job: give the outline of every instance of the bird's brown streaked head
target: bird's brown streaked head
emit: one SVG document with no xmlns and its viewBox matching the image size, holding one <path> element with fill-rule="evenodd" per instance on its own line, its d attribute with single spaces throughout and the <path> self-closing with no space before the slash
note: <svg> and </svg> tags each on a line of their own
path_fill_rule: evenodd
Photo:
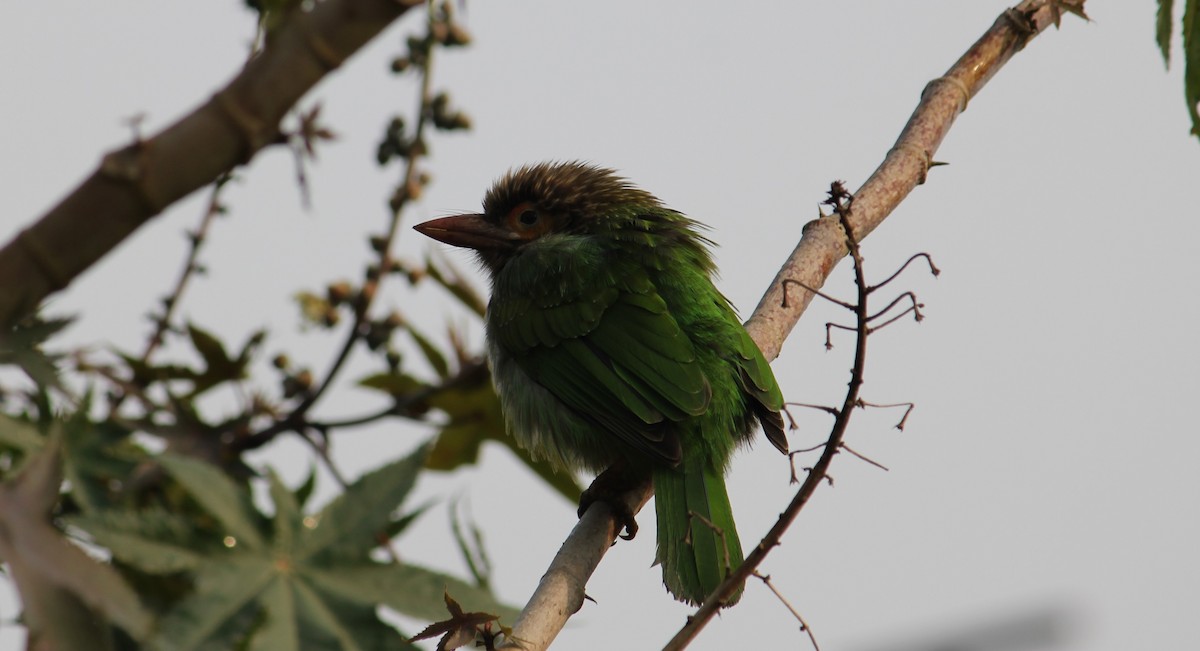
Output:
<svg viewBox="0 0 1200 651">
<path fill-rule="evenodd" d="M 641 215 L 653 220 L 661 219 L 666 210 L 656 197 L 634 186 L 611 170 L 576 161 L 563 163 L 553 162 L 525 166 L 511 171 L 495 182 L 485 195 L 482 213 L 459 215 L 437 219 L 415 226 L 416 231 L 448 244 L 474 249 L 483 265 L 494 274 L 525 244 L 548 234 L 584 235 L 625 228 L 631 217 Z M 643 221 L 635 229 L 643 231 L 653 227 L 652 223 Z"/>
<path fill-rule="evenodd" d="M 644 207 L 660 207 L 661 203 L 656 197 L 632 185 L 612 170 L 577 161 L 562 163 L 544 163 L 522 167 L 511 171 L 496 182 L 486 195 L 483 202 L 484 214 L 496 221 L 505 220 L 523 207 L 535 210 L 541 215 L 553 216 L 556 229 L 567 229 L 580 220 L 607 214 L 613 206 L 635 204 Z"/>
</svg>

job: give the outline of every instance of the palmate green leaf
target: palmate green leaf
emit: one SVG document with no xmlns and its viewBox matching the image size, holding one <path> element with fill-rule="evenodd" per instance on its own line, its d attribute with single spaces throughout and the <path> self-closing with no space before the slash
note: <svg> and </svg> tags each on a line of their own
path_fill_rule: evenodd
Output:
<svg viewBox="0 0 1200 651">
<path fill-rule="evenodd" d="M 7 448 L 21 453 L 21 460 L 11 468 L 7 475 L 15 475 L 20 473 L 26 463 L 31 459 L 33 454 L 44 447 L 45 439 L 36 425 L 0 413 L 0 448 Z"/>
<path fill-rule="evenodd" d="M 85 511 L 93 511 L 111 507 L 117 498 L 118 489 L 114 488 L 133 475 L 137 466 L 148 458 L 147 452 L 131 439 L 131 430 L 112 422 L 94 422 L 88 418 L 92 394 L 88 394 L 79 409 L 64 423 L 63 430 L 65 446 L 64 455 L 64 472 L 71 485 L 70 498 Z"/>
<path fill-rule="evenodd" d="M 379 545 L 376 536 L 386 528 L 391 521 L 391 513 L 396 510 L 412 488 L 428 454 L 429 444 L 423 444 L 408 456 L 363 475 L 315 516 L 316 526 L 299 539 L 297 551 L 298 559 L 304 559 L 326 552 L 337 558 L 359 558 Z"/>
<path fill-rule="evenodd" d="M 275 580 L 263 593 L 261 599 L 265 617 L 265 621 L 255 632 L 249 644 L 249 651 L 301 651 L 297 611 L 294 592 L 289 582 L 284 580 Z"/>
<path fill-rule="evenodd" d="M 325 612 L 341 624 L 339 628 L 348 631 L 356 646 L 364 651 L 417 651 L 417 647 L 407 643 L 407 637 L 378 618 L 376 604 L 365 605 L 356 601 L 343 599 L 327 592 L 323 592 L 306 582 L 310 594 L 318 596 Z M 341 647 L 336 635 L 306 619 L 302 613 L 300 621 L 301 637 L 304 641 L 304 651 L 340 651 Z"/>
<path fill-rule="evenodd" d="M 459 516 L 459 501 L 455 500 L 451 505 L 450 518 L 452 532 L 460 551 L 477 586 L 486 590 L 491 591 L 491 563 L 486 553 L 482 530 L 474 520 L 469 517 L 466 523 L 470 530 L 470 541 L 463 529 L 464 523 Z"/>
<path fill-rule="evenodd" d="M 270 470 L 268 474 L 270 492 L 276 511 L 273 520 L 273 527 L 274 535 L 273 546 L 280 550 L 289 550 L 293 548 L 296 536 L 303 526 L 302 521 L 303 515 L 294 494 L 282 483 L 274 471 Z"/>
<path fill-rule="evenodd" d="M 67 317 L 45 318 L 41 316 L 24 319 L 11 328 L 10 333 L 4 338 L 4 345 L 15 348 L 30 348 L 39 346 L 73 322 L 75 317 Z"/>
<path fill-rule="evenodd" d="M 405 328 L 409 333 L 426 359 L 439 377 L 444 378 L 449 377 L 449 364 L 446 357 L 429 338 L 410 324 L 406 324 Z"/>
<path fill-rule="evenodd" d="M 44 438 L 37 426 L 32 423 L 16 419 L 4 414 L 0 414 L 0 445 L 13 448 L 27 454 L 41 449 L 44 444 Z"/>
<path fill-rule="evenodd" d="M 88 418 L 92 395 L 88 393 L 74 413 L 64 419 L 55 420 L 47 427 L 53 436 L 61 436 L 63 445 L 62 454 L 63 472 L 71 484 L 70 498 L 75 504 L 87 510 L 106 507 L 113 490 L 114 482 L 120 482 L 131 475 L 134 468 L 146 458 L 146 451 L 131 440 L 129 430 L 110 422 L 95 423 Z M 15 475 L 34 452 L 42 449 L 46 440 L 41 427 L 33 423 L 0 414 L 0 448 L 10 448 L 24 455 L 9 474 Z"/>
<path fill-rule="evenodd" d="M 40 316 L 34 316 L 23 320 L 0 332 L 0 365 L 9 364 L 18 366 L 41 388 L 51 387 L 61 390 L 56 362 L 60 356 L 46 353 L 40 348 L 43 343 L 72 322 L 72 318 L 59 318 L 45 319 Z"/>
<path fill-rule="evenodd" d="M 232 365 L 233 361 L 229 356 L 222 342 L 216 336 L 194 324 L 190 323 L 186 327 L 193 346 L 201 356 L 207 366 L 212 367 L 218 367 Z"/>
<path fill-rule="evenodd" d="M 476 463 L 482 442 L 489 439 L 499 439 L 505 437 L 505 426 L 499 401 L 490 383 L 485 381 L 471 386 L 451 388 L 432 394 L 428 401 L 429 405 L 445 413 L 450 421 L 441 429 L 426 464 L 430 469 L 451 470 L 461 465 Z"/>
<path fill-rule="evenodd" d="M 238 544 L 254 549 L 260 549 L 265 546 L 259 527 L 260 516 L 252 505 L 247 492 L 242 489 L 217 467 L 192 458 L 165 454 L 159 457 L 159 462 L 201 505 L 205 510 L 218 519 Z"/>
<path fill-rule="evenodd" d="M 187 366 L 172 363 L 160 365 L 152 365 L 135 356 L 113 349 L 114 353 L 124 361 L 127 367 L 132 374 L 132 380 L 135 384 L 146 385 L 155 382 L 163 382 L 173 380 L 183 380 L 194 381 L 200 376 L 200 372 Z"/>
<path fill-rule="evenodd" d="M 577 504 L 583 489 L 573 473 L 559 469 L 544 459 L 534 459 L 528 451 L 517 444 L 511 436 L 504 436 L 500 441 L 505 445 L 528 467 L 544 481 L 572 504 Z"/>
<path fill-rule="evenodd" d="M 243 608 L 256 599 L 277 577 L 277 568 L 270 556 L 249 551 L 224 554 L 220 560 L 208 560 L 196 571 L 196 583 L 194 591 L 171 609 L 160 621 L 156 632 L 149 645 L 150 649 L 165 651 L 188 651 L 198 648 Z"/>
<path fill-rule="evenodd" d="M 85 612 L 85 606 L 121 627 L 135 639 L 144 639 L 150 631 L 151 615 L 141 603 L 137 595 L 112 566 L 97 561 L 69 542 L 50 524 L 49 513 L 58 501 L 61 482 L 61 435 L 54 434 L 17 477 L 0 486 L 0 549 L 25 603 L 27 620 L 34 635 L 44 636 L 44 642 L 61 648 L 74 648 L 69 631 L 60 630 L 59 617 L 65 614 Z"/>
<path fill-rule="evenodd" d="M 223 343 L 214 335 L 190 322 L 187 327 L 189 336 L 194 347 L 201 356 L 205 365 L 204 370 L 193 379 L 194 385 L 188 397 L 195 397 L 224 382 L 239 380 L 245 377 L 250 354 L 256 346 L 255 342 L 261 340 L 261 333 L 256 333 L 242 350 L 242 355 L 236 360 L 230 357 Z"/>
<path fill-rule="evenodd" d="M 377 619 L 377 605 L 387 605 L 403 612 L 440 617 L 440 596 L 446 587 L 469 604 L 508 617 L 516 611 L 498 604 L 489 592 L 452 577 L 418 567 L 378 564 L 368 555 L 379 543 L 376 534 L 398 526 L 390 517 L 411 490 L 429 448 L 426 444 L 410 455 L 363 476 L 323 510 L 313 526 L 306 526 L 296 496 L 271 471 L 267 474 L 276 515 L 269 534 L 264 527 L 259 544 L 239 544 L 232 548 L 191 549 L 179 541 L 186 533 L 165 514 L 90 514 L 74 518 L 72 523 L 91 532 L 99 543 L 111 545 L 114 556 L 144 570 L 171 571 L 186 569 L 194 576 L 194 590 L 165 613 L 148 648 L 156 650 L 205 651 L 225 648 L 336 651 L 414 649 L 399 632 Z M 163 465 L 205 508 L 231 531 L 252 526 L 261 517 L 250 508 L 246 489 L 221 476 L 220 470 L 198 461 L 170 457 Z M 144 560 L 133 558 L 144 551 Z"/>
<path fill-rule="evenodd" d="M 345 651 L 361 651 L 350 629 L 338 618 L 336 613 L 326 604 L 316 592 L 301 582 L 295 582 L 293 586 L 296 593 L 304 621 L 314 625 L 337 641 L 341 649 Z"/>
<path fill-rule="evenodd" d="M 195 651 L 244 651 L 248 643 L 248 632 L 263 624 L 262 609 L 258 601 L 249 601 L 240 610 L 224 621 L 219 628 L 202 643 L 196 647 Z"/>
<path fill-rule="evenodd" d="M 1185 95 L 1192 122 L 1191 134 L 1200 137 L 1200 72 L 1200 0 L 1187 0 L 1183 16 L 1182 36 L 1185 62 Z"/>
<path fill-rule="evenodd" d="M 255 354 L 261 347 L 267 336 L 267 331 L 264 329 L 259 329 L 251 333 L 239 351 L 235 361 L 244 368 Z"/>
<path fill-rule="evenodd" d="M 385 527 L 384 533 L 388 539 L 394 538 L 401 534 L 411 524 L 433 506 L 434 502 L 429 501 L 424 504 L 392 521 Z"/>
<path fill-rule="evenodd" d="M 340 566 L 334 570 L 311 568 L 304 570 L 303 576 L 322 591 L 363 604 L 381 603 L 412 617 L 428 620 L 442 619 L 445 615 L 443 596 L 447 591 L 468 610 L 489 612 L 511 621 L 520 611 L 498 601 L 490 592 L 440 572 L 409 564 L 388 564 L 368 563 L 354 567 Z"/>
<path fill-rule="evenodd" d="M 479 451 L 484 441 L 493 440 L 502 443 L 536 474 L 569 501 L 577 502 L 582 489 L 572 473 L 558 470 L 544 460 L 535 460 L 507 434 L 499 400 L 496 395 L 489 374 L 483 372 L 478 382 L 430 392 L 422 404 L 410 406 L 414 409 L 436 408 L 446 413 L 450 421 L 440 429 L 424 466 L 432 470 L 449 471 L 464 465 L 473 465 L 478 461 Z M 359 380 L 359 385 L 387 392 L 397 400 L 430 389 L 430 385 L 412 376 L 401 373 L 378 373 Z"/>
<path fill-rule="evenodd" d="M 1158 7 L 1156 31 L 1156 41 L 1159 46 L 1165 64 L 1169 65 L 1170 57 L 1170 49 L 1172 30 L 1174 0 L 1158 0 Z"/>
<path fill-rule="evenodd" d="M 378 373 L 370 375 L 359 380 L 358 384 L 364 387 L 383 391 L 395 398 L 403 398 L 428 388 L 428 384 L 410 375 L 400 372 L 395 373 Z"/>
<path fill-rule="evenodd" d="M 96 543 L 108 549 L 116 559 L 147 573 L 158 575 L 196 569 L 205 561 L 202 553 L 188 544 L 194 533 L 188 519 L 161 509 L 134 511 L 113 509 L 105 511 L 64 517 L 65 523 L 88 533 Z"/>
<path fill-rule="evenodd" d="M 308 475 L 303 483 L 295 490 L 294 494 L 297 505 L 301 508 L 305 506 L 313 493 L 316 483 L 316 464 L 311 464 Z"/>
<path fill-rule="evenodd" d="M 197 592 L 176 606 L 163 620 L 149 648 L 158 651 L 213 651 L 236 648 L 288 651 L 293 648 L 308 651 L 390 651 L 416 648 L 407 644 L 403 635 L 379 619 L 376 613 L 377 603 L 367 603 L 359 599 L 347 599 L 322 589 L 302 575 L 301 569 L 288 564 L 286 557 L 238 552 L 235 560 L 214 561 L 202 567 L 198 576 Z M 337 565 L 328 570 L 337 574 Z"/>
<path fill-rule="evenodd" d="M 522 448 L 507 434 L 499 400 L 496 395 L 489 376 L 485 376 L 478 384 L 436 392 L 429 398 L 429 405 L 447 413 L 450 421 L 440 430 L 426 464 L 429 469 L 448 471 L 463 465 L 471 465 L 477 462 L 479 450 L 484 441 L 491 440 L 504 444 L 530 469 L 570 502 L 577 502 L 583 489 L 572 473 L 559 470 L 544 460 L 534 460 L 528 451 Z"/>
</svg>

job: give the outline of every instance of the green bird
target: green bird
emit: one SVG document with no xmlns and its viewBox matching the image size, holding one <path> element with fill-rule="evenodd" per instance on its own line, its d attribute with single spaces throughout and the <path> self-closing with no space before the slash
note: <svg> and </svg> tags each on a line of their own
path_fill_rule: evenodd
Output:
<svg viewBox="0 0 1200 651">
<path fill-rule="evenodd" d="M 510 433 L 534 456 L 568 469 L 610 470 L 600 476 L 653 477 L 657 518 L 657 558 L 667 590 L 683 603 L 698 604 L 744 559 L 723 477 L 734 449 L 751 439 L 757 419 L 773 446 L 786 453 L 787 443 L 780 411 L 784 400 L 767 361 L 740 323 L 730 303 L 712 284 L 716 269 L 700 225 L 609 170 L 577 162 L 531 165 L 508 173 L 485 194 L 482 213 L 444 217 L 415 226 L 417 231 L 447 244 L 474 249 L 493 284 L 486 320 L 489 361 Z M 631 538 L 637 527 L 626 507 L 623 520 Z M 597 488 L 587 491 L 581 512 Z"/>
</svg>

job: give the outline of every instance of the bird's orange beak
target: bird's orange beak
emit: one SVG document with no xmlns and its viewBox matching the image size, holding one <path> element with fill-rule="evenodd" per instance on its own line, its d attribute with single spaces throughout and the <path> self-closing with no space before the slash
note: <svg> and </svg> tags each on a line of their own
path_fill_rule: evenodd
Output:
<svg viewBox="0 0 1200 651">
<path fill-rule="evenodd" d="M 513 232 L 490 223 L 482 214 L 464 214 L 431 220 L 414 226 L 415 230 L 429 237 L 451 245 L 479 250 L 511 249 L 521 242 L 520 236 Z"/>
</svg>

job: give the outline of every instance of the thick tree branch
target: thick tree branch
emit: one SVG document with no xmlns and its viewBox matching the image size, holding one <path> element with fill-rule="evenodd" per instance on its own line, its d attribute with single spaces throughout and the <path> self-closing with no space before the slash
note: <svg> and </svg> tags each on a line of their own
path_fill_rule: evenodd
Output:
<svg viewBox="0 0 1200 651">
<path fill-rule="evenodd" d="M 959 113 L 966 109 L 967 103 L 1000 68 L 1031 39 L 1059 20 L 1064 11 L 1082 10 L 1083 0 L 1026 0 L 997 19 L 991 28 L 941 77 L 930 83 L 891 152 L 856 194 L 849 222 L 859 242 L 875 229 L 913 188 L 924 182 L 934 153 Z M 513 628 L 511 637 L 500 648 L 539 651 L 548 647 L 568 619 L 582 605 L 586 581 L 599 562 L 599 557 L 573 558 L 567 550 L 588 549 L 604 554 L 619 532 L 605 505 L 597 503 L 588 511 L 565 542 Z M 808 223 L 799 244 L 781 269 L 745 327 L 769 360 L 777 357 L 785 339 L 811 301 L 813 293 L 802 289 L 784 301 L 784 279 L 790 279 L 814 288 L 821 287 L 838 262 L 848 253 L 844 231 L 835 215 Z M 652 486 L 626 495 L 627 502 L 644 505 L 651 493 Z"/>
<path fill-rule="evenodd" d="M 210 183 L 236 165 L 246 163 L 261 149 L 280 140 L 279 123 L 290 108 L 314 85 L 419 1 L 373 0 L 325 0 L 308 12 L 295 11 L 270 37 L 266 49 L 252 59 L 232 81 L 196 110 L 147 140 L 141 140 L 106 155 L 97 170 L 50 211 L 0 249 L 0 284 L 6 288 L 0 295 L 0 325 L 11 324 L 37 306 L 47 295 L 64 287 L 143 224 L 177 200 Z"/>
<path fill-rule="evenodd" d="M 587 511 L 570 533 L 539 583 L 538 587 L 513 626 L 513 633 L 497 649 L 539 650 L 548 648 L 570 617 L 583 606 L 586 583 L 622 529 L 613 516 L 608 504 L 597 500 Z M 639 512 L 652 495 L 652 484 L 648 481 L 641 486 L 625 494 L 622 498 L 634 514 Z"/>
<path fill-rule="evenodd" d="M 872 232 L 916 186 L 924 183 L 934 154 L 956 118 L 995 73 L 1033 38 L 1051 25 L 1056 25 L 1064 11 L 1081 11 L 1085 0 L 1026 0 L 999 17 L 988 31 L 941 77 L 928 84 L 916 109 L 885 159 L 855 194 L 851 225 L 860 241 Z M 747 329 L 769 361 L 777 357 L 784 341 L 813 298 L 813 293 L 805 290 L 790 293 L 786 302 L 784 280 L 789 280 L 819 289 L 847 252 L 844 237 L 835 216 L 812 221 L 805 226 L 801 240 L 781 269 L 746 324 Z"/>
</svg>

